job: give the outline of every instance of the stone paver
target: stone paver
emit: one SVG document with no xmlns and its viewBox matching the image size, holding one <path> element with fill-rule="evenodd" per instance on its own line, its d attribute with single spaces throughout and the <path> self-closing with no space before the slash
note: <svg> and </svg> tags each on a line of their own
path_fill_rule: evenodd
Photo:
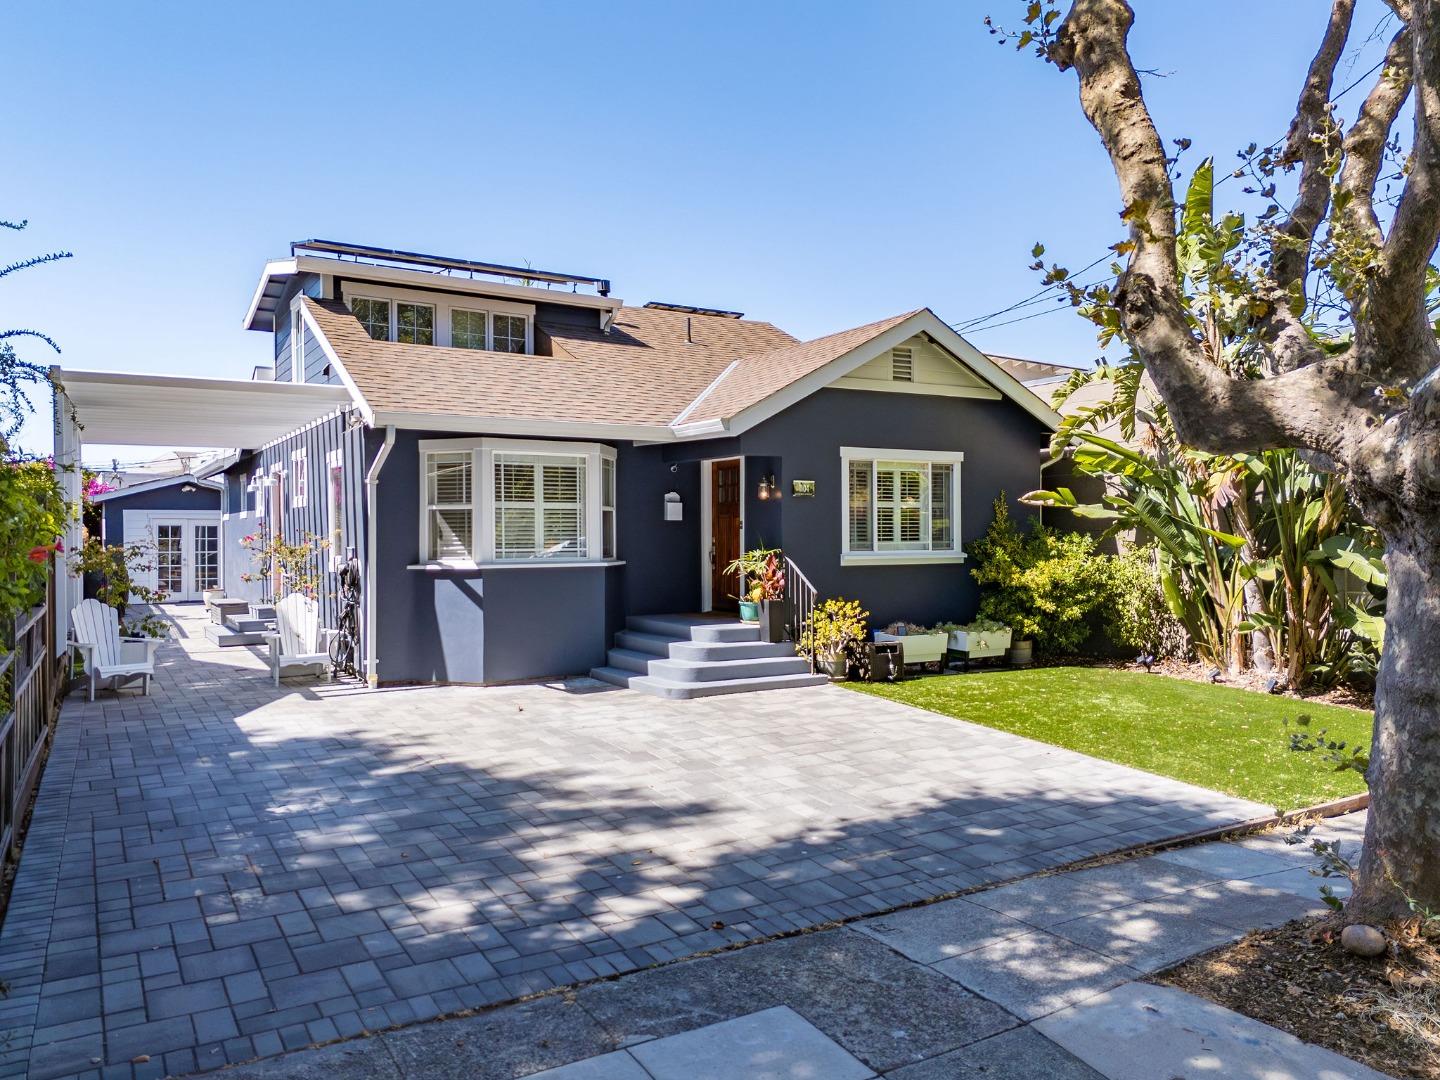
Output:
<svg viewBox="0 0 1440 1080">
<path fill-rule="evenodd" d="M 1132 983 L 1035 1023 L 1038 1030 L 1112 1080 L 1218 1080 L 1387 1080 L 1382 1074 L 1322 1048 L 1306 1044 L 1291 1035 L 1170 987 Z"/>
<path fill-rule="evenodd" d="M 1074 884 L 1086 871 L 1037 876 L 1021 883 L 814 932 L 653 968 L 465 1019 L 423 1024 L 343 1045 L 369 1046 L 371 1053 L 337 1060 L 335 1047 L 289 1055 L 228 1073 L 235 1080 L 322 1076 L 321 1067 L 349 1069 L 346 1080 L 475 1076 L 483 1080 L 654 1080 L 641 1062 L 647 1055 L 686 1080 L 716 1063 L 754 1065 L 748 1056 L 758 1045 L 773 1051 L 788 1044 L 764 1019 L 789 1011 L 810 1024 L 799 1066 L 807 1077 L 818 1077 L 817 1055 L 859 1065 L 889 1080 L 1085 1080 L 1136 1075 L 1134 1062 L 1123 1054 L 1086 1063 L 1042 1033 L 1063 1018 L 1076 1017 L 1062 1038 L 1079 1052 L 1106 1039 L 1117 1017 L 1110 1010 L 1085 1011 L 1089 1002 L 1117 1000 L 1115 959 L 1028 924 L 1027 933 L 977 947 L 967 920 L 1008 919 L 995 908 L 1018 910 L 1059 930 L 1094 918 L 1098 947 L 1140 959 L 1149 951 L 1181 953 L 1210 944 L 1207 935 L 1239 927 L 1245 919 L 1314 910 L 1317 902 L 1259 884 L 1275 875 L 1192 884 L 1180 893 L 1165 859 L 1131 859 L 1136 872 L 1106 876 L 1129 889 Z M 1132 1027 L 1163 1027 L 1193 1008 L 1200 1031 L 1222 1034 L 1195 1062 L 1195 1080 L 1242 1074 L 1256 1060 L 1280 1076 L 1308 1076 L 1314 1048 L 1182 994 L 1170 999 L 1158 1022 L 1144 1007 Z M 1242 846 L 1224 842 L 1193 848 L 1203 864 L 1265 870 L 1236 856 Z M 1199 936 L 1171 917 L 1195 911 L 1209 913 Z M 1066 902 L 1075 903 L 1078 918 L 1056 921 L 1053 914 Z M 975 964 L 975 957 L 993 950 L 989 964 Z M 1099 966 L 1081 972 L 1077 957 Z M 1353 823 L 1338 823 L 1336 834 L 1354 829 Z M 1239 1048 L 1225 1041 L 1238 1031 Z M 998 896 L 993 908 L 977 903 Z M 764 1040 L 745 1033 L 770 1031 Z"/>
<path fill-rule="evenodd" d="M 163 647 L 151 698 L 128 692 L 66 702 L 0 942 L 0 975 L 12 989 L 0 1005 L 0 1076 L 145 1076 L 201 1070 L 504 1000 L 1020 876 L 1109 850 L 1259 815 L 1264 807 L 832 686 L 753 695 L 742 700 L 668 702 L 584 681 L 502 688 L 427 687 L 378 691 L 297 679 L 275 690 L 258 655 L 208 645 L 199 609 L 174 609 L 179 640 Z M 1134 883 L 1094 881 L 1136 900 Z M 1175 887 L 1197 871 L 1169 862 Z"/>
<path fill-rule="evenodd" d="M 793 1010 L 782 1006 L 634 1047 L 629 1051 L 655 1080 L 806 1080 L 823 1077 L 827 1080 L 867 1080 L 876 1075 Z"/>
<path fill-rule="evenodd" d="M 935 969 L 973 991 L 997 1003 L 1024 1020 L 1033 1020 L 1141 976 L 1140 971 L 1094 950 L 1049 933 L 1039 931 L 940 962 Z"/>
</svg>

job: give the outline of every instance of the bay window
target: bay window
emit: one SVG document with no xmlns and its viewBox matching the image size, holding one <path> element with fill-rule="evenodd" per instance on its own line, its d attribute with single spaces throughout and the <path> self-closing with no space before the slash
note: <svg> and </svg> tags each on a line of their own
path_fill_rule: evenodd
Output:
<svg viewBox="0 0 1440 1080">
<path fill-rule="evenodd" d="M 426 562 L 459 565 L 613 559 L 615 547 L 614 449 L 598 444 L 496 439 L 472 440 L 425 440 L 420 443 L 422 476 L 428 499 L 421 523 L 420 553 Z"/>
<path fill-rule="evenodd" d="M 957 519 L 961 452 L 888 450 L 842 447 L 842 564 L 963 561 Z"/>
</svg>

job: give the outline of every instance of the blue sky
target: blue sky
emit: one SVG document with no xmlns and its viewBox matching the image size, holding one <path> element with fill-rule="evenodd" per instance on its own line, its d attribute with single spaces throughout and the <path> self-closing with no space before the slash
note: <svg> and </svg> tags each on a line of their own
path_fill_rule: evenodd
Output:
<svg viewBox="0 0 1440 1080">
<path fill-rule="evenodd" d="M 39 327 L 59 340 L 69 367 L 243 377 L 269 357 L 268 338 L 239 326 L 264 260 L 287 254 L 289 241 L 318 236 L 609 277 L 627 302 L 661 299 L 741 310 L 807 338 L 926 304 L 951 322 L 1003 308 L 1037 288 L 1027 264 L 1036 239 L 1068 267 L 1084 266 L 1119 237 L 1113 174 L 1077 104 L 1074 78 L 996 44 L 981 25 L 984 14 L 1018 23 L 1018 0 L 953 0 L 947 3 L 493 4 L 127 4 L 7 5 L 0 22 L 8 89 L 1 113 L 7 154 L 0 217 L 32 221 L 25 234 L 0 236 L 0 262 L 60 247 L 76 258 L 0 280 L 0 325 Z M 1193 138 L 1192 158 L 1282 136 L 1328 7 L 1326 2 L 1137 0 L 1136 63 L 1167 74 L 1146 87 L 1164 136 Z M 1076 315 L 1060 312 L 973 335 L 981 349 L 1079 364 L 1096 355 L 1091 331 Z M 1367 0 L 1357 21 L 1347 82 L 1379 58 L 1383 43 L 1362 43 L 1383 14 L 1378 0 Z M 48 449 L 48 417 L 36 418 L 21 437 L 29 449 Z M 86 460 L 109 462 L 109 448 L 93 447 Z"/>
</svg>

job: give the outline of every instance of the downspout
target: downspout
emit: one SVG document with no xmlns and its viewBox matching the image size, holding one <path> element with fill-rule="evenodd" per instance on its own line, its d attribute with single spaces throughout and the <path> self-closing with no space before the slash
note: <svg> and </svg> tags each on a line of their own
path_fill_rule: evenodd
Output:
<svg viewBox="0 0 1440 1080">
<path fill-rule="evenodd" d="M 394 444 L 396 428 L 387 424 L 383 444 L 365 476 L 367 523 L 367 539 L 365 577 L 365 621 L 366 673 L 367 683 L 371 688 L 378 687 L 378 661 L 376 583 L 377 543 L 377 496 L 379 475 Z"/>
</svg>

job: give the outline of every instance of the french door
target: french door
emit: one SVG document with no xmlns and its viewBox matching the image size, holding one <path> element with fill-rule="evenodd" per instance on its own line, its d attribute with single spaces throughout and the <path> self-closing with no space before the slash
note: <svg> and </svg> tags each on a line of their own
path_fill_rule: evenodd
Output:
<svg viewBox="0 0 1440 1080">
<path fill-rule="evenodd" d="M 199 601 L 205 590 L 220 587 L 220 548 L 219 523 L 189 519 L 152 519 L 151 524 L 154 539 L 156 588 L 166 596 L 166 602 Z"/>
</svg>

